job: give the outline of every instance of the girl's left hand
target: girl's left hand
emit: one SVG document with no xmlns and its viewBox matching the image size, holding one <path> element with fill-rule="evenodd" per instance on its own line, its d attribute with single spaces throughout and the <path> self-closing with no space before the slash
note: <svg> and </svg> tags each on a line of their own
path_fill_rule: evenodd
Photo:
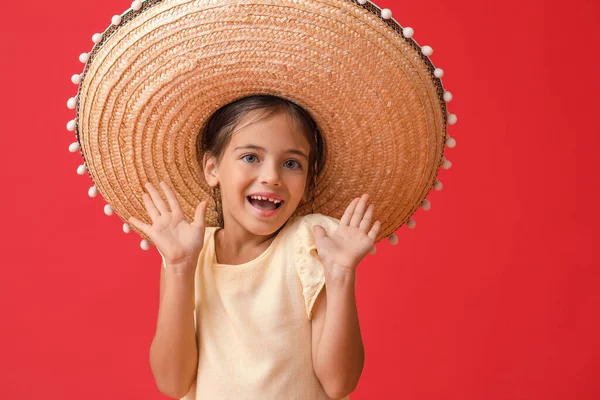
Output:
<svg viewBox="0 0 600 400">
<path fill-rule="evenodd" d="M 355 272 L 355 268 L 364 257 L 373 248 L 375 239 L 379 233 L 381 225 L 380 221 L 371 222 L 374 211 L 374 203 L 367 207 L 368 193 L 359 198 L 354 199 L 347 208 L 340 221 L 339 227 L 330 238 L 323 227 L 319 225 L 312 227 L 315 234 L 315 244 L 319 255 L 324 265 L 326 278 L 333 278 L 349 274 L 353 277 Z"/>
</svg>

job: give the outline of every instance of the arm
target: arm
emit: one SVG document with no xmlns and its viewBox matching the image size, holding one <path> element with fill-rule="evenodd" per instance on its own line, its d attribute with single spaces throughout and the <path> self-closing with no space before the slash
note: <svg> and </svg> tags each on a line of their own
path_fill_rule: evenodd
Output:
<svg viewBox="0 0 600 400">
<path fill-rule="evenodd" d="M 182 398 L 187 394 L 196 377 L 198 358 L 198 350 L 195 336 L 194 317 L 194 268 L 187 266 L 167 265 L 166 268 L 161 267 L 160 290 L 160 302 L 156 332 L 150 348 L 150 363 L 154 378 L 161 393 L 167 396 L 175 398 Z"/>
<path fill-rule="evenodd" d="M 355 390 L 361 375 L 364 364 L 364 349 L 361 336 L 355 298 L 355 274 L 339 274 L 326 280 L 326 285 L 319 295 L 315 303 L 312 321 L 312 348 L 313 366 L 315 373 L 328 396 L 334 399 L 343 398 Z"/>
</svg>

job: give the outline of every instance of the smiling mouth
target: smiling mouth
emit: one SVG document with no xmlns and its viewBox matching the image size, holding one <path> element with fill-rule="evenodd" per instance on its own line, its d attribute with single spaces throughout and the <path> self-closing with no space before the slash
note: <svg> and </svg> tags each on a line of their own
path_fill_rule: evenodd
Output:
<svg viewBox="0 0 600 400">
<path fill-rule="evenodd" d="M 275 210 L 281 207 L 281 205 L 285 202 L 283 201 L 282 201 L 278 203 L 274 203 L 268 200 L 261 200 L 253 199 L 249 196 L 246 196 L 247 201 L 255 208 L 267 211 Z"/>
</svg>

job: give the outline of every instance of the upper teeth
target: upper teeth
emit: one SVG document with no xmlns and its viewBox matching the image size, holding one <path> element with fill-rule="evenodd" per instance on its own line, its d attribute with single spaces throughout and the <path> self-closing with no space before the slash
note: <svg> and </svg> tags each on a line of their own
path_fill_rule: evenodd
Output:
<svg viewBox="0 0 600 400">
<path fill-rule="evenodd" d="M 249 196 L 253 199 L 262 200 L 267 200 L 276 204 L 280 203 L 281 201 L 281 200 L 270 198 L 263 197 L 259 196 Z"/>
</svg>

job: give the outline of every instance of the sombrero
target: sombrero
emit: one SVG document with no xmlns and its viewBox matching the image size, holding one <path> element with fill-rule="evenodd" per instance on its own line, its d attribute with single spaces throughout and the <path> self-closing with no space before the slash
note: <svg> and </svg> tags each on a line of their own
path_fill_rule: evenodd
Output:
<svg viewBox="0 0 600 400">
<path fill-rule="evenodd" d="M 294 216 L 313 212 L 340 218 L 352 199 L 368 192 L 376 208 L 374 218 L 382 222 L 376 242 L 388 236 L 391 243 L 398 242 L 394 232 L 402 226 L 415 227 L 414 213 L 420 208 L 429 210 L 428 192 L 443 188 L 437 176 L 441 168 L 449 169 L 452 163 L 444 158 L 445 147 L 455 147 L 456 141 L 448 135 L 447 126 L 456 123 L 457 117 L 446 110 L 453 95 L 442 87 L 443 70 L 431 63 L 432 47 L 417 45 L 412 28 L 400 26 L 392 17 L 392 12 L 364 0 L 134 0 L 129 10 L 112 18 L 112 23 L 104 32 L 93 35 L 93 50 L 80 56 L 84 71 L 71 77 L 78 87 L 77 94 L 66 102 L 69 108 L 77 110 L 75 118 L 66 127 L 77 135 L 69 151 L 80 152 L 84 160 L 77 173 L 91 177 L 90 196 L 103 195 L 106 215 L 116 214 L 125 222 L 132 216 L 151 224 L 142 200 L 145 183 L 169 182 L 188 220 L 192 222 L 195 208 L 202 199 L 212 202 L 211 191 L 202 174 L 197 159 L 196 138 L 213 112 L 238 99 L 257 94 L 275 95 L 290 100 L 307 110 L 316 122 L 329 150 L 325 169 L 317 178 L 313 204 L 300 204 Z M 149 237 L 125 223 L 123 229 L 128 232 L 132 229 L 143 238 L 141 248 L 149 248 Z M 216 226 L 217 214 L 209 206 L 205 225 Z"/>
</svg>

